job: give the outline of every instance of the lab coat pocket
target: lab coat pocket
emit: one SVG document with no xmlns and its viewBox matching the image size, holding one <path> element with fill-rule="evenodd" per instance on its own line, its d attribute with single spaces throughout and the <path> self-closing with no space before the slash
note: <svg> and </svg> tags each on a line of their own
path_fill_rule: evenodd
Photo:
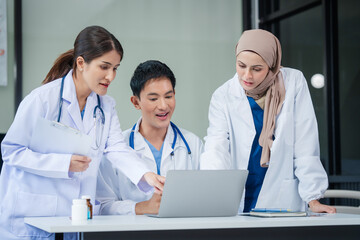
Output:
<svg viewBox="0 0 360 240">
<path fill-rule="evenodd" d="M 36 194 L 24 192 L 18 192 L 13 208 L 13 212 L 11 222 L 11 229 L 12 233 L 19 237 L 48 237 L 52 234 L 47 232 L 28 225 L 24 223 L 24 217 L 55 216 L 56 212 L 57 202 L 57 196 L 55 195 Z"/>
<path fill-rule="evenodd" d="M 282 112 L 277 116 L 276 121 L 276 126 L 274 134 L 274 139 L 275 137 L 274 144 L 276 142 L 281 144 L 292 145 L 294 144 L 294 131 L 293 122 L 294 122 L 293 118 L 293 114 L 288 112 Z"/>
<path fill-rule="evenodd" d="M 280 208 L 285 208 L 290 209 L 293 211 L 301 211 L 304 204 L 298 192 L 298 186 L 299 182 L 298 179 L 284 179 L 281 184 L 280 190 L 278 196 L 277 203 Z"/>
</svg>

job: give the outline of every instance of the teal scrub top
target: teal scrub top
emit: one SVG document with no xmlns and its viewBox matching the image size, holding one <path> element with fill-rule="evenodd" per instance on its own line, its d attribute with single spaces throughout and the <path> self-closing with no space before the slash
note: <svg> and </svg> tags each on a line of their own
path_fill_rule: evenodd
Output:
<svg viewBox="0 0 360 240">
<path fill-rule="evenodd" d="M 144 138 L 145 142 L 147 143 L 150 148 L 150 150 L 151 150 L 155 160 L 157 168 L 157 174 L 160 175 L 161 158 L 162 156 L 163 147 L 164 143 L 162 145 L 161 149 L 159 150 L 156 149 L 149 141 Z"/>
</svg>

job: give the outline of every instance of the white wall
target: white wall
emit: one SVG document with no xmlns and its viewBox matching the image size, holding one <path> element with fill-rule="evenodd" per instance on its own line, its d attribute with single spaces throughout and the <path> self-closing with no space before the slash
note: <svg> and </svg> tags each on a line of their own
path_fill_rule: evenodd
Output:
<svg viewBox="0 0 360 240">
<path fill-rule="evenodd" d="M 176 92 L 177 103 L 175 112 L 172 120 L 178 125 L 193 132 L 201 137 L 205 137 L 208 124 L 207 115 L 210 98 L 214 90 L 224 82 L 233 76 L 235 69 L 234 47 L 242 31 L 242 0 L 101 0 L 32 0 L 23 2 L 23 88 L 24 96 L 41 83 L 58 55 L 73 47 L 73 43 L 78 33 L 85 27 L 91 25 L 101 25 L 114 34 L 124 47 L 124 57 L 115 80 L 110 87 L 108 93 L 116 99 L 119 118 L 124 130 L 132 126 L 141 114 L 130 103 L 131 90 L 129 83 L 134 70 L 139 63 L 151 59 L 155 59 L 165 62 L 173 71 L 177 79 Z"/>
<path fill-rule="evenodd" d="M 6 50 L 8 59 L 7 66 L 7 73 L 8 81 L 7 86 L 0 86 L 0 133 L 6 133 L 12 122 L 14 115 L 15 98 L 14 67 L 14 57 L 15 53 L 14 48 L 14 0 L 7 0 L 7 45 L 8 49 Z"/>
</svg>

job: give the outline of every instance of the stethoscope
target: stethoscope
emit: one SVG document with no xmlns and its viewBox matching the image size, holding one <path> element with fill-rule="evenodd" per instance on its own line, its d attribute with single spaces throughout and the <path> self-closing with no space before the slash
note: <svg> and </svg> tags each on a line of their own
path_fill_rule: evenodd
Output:
<svg viewBox="0 0 360 240">
<path fill-rule="evenodd" d="M 171 156 L 174 156 L 174 149 L 177 138 L 177 134 L 179 134 L 185 145 L 187 149 L 188 154 L 191 155 L 191 151 L 189 146 L 185 138 L 177 126 L 172 122 L 170 122 L 172 128 L 174 133 L 174 137 L 172 145 L 172 149 Z M 136 125 L 136 122 L 132 129 L 130 134 L 129 141 L 129 146 L 134 149 L 134 134 L 137 123 Z"/>
<path fill-rule="evenodd" d="M 97 93 L 97 97 L 98 105 L 94 108 L 93 115 L 94 122 L 95 128 L 96 148 L 93 149 L 98 150 L 101 144 L 101 140 L 103 135 L 103 131 L 105 120 L 105 115 L 102 108 L 101 107 L 101 103 L 99 95 Z M 66 75 L 62 78 L 60 91 L 59 108 L 59 112 L 57 122 L 60 122 L 62 108 L 63 100 L 62 95 L 63 97 L 64 80 L 66 76 Z M 97 117 L 97 110 L 99 110 L 100 115 L 101 131 L 99 136 L 98 131 L 99 127 L 98 124 L 100 122 L 96 121 Z M 100 136 L 100 138 L 97 137 Z"/>
</svg>

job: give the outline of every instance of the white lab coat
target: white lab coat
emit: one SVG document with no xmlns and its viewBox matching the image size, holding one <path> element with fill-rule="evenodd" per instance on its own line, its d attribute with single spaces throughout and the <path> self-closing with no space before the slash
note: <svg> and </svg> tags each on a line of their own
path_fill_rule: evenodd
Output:
<svg viewBox="0 0 360 240">
<path fill-rule="evenodd" d="M 4 162 L 0 179 L 0 239 L 37 239 L 41 237 L 53 239 L 54 235 L 24 224 L 24 217 L 48 216 L 71 216 L 72 199 L 79 198 L 83 195 L 90 195 L 94 206 L 95 204 L 96 181 L 101 158 L 104 154 L 114 166 L 123 170 L 132 181 L 145 191 L 151 191 L 150 186 L 140 180 L 143 174 L 149 171 L 133 150 L 128 147 L 124 140 L 115 108 L 115 101 L 109 96 L 100 96 L 102 108 L 105 114 L 105 122 L 103 136 L 99 150 L 91 150 L 89 156 L 92 160 L 87 170 L 80 173 L 70 173 L 69 169 L 71 154 L 57 154 L 53 153 L 45 154 L 35 152 L 28 148 L 32 132 L 39 116 L 50 120 L 57 120 L 59 109 L 59 98 L 61 79 L 57 79 L 34 90 L 21 102 L 15 118 L 2 143 L 2 154 Z M 60 122 L 90 135 L 93 140 L 95 131 L 93 116 L 94 109 L 97 104 L 97 96 L 93 91 L 87 98 L 84 116 L 82 121 L 71 70 L 65 78 L 63 96 L 62 114 Z"/>
<path fill-rule="evenodd" d="M 306 81 L 302 73 L 298 70 L 287 68 L 281 68 L 286 90 L 286 94 L 280 114 L 276 117 L 275 139 L 271 148 L 270 163 L 255 207 L 262 208 L 288 208 L 294 210 L 305 210 L 307 203 L 312 200 L 321 198 L 328 186 L 327 176 L 319 157 L 319 144 L 317 123 L 310 95 Z M 253 140 L 256 133 L 251 110 L 248 100 L 236 74 L 233 78 L 229 80 L 215 91 L 212 97 L 209 110 L 209 126 L 205 140 L 205 148 L 200 161 L 200 169 L 247 169 Z M 238 211 L 242 212 L 244 202 L 242 202 Z"/>
<path fill-rule="evenodd" d="M 103 214 L 135 214 L 135 206 L 137 202 L 145 201 L 151 198 L 152 194 L 153 193 L 147 194 L 138 190 L 134 184 L 118 169 L 113 169 L 109 161 L 106 160 L 101 163 L 97 189 L 97 199 L 102 203 L 100 213 Z M 194 134 L 184 129 L 179 128 L 187 142 L 191 150 L 191 154 L 188 154 L 187 149 L 183 141 L 178 134 L 174 149 L 174 156 L 171 156 L 174 133 L 172 127 L 169 125 L 164 142 L 160 170 L 160 175 L 165 176 L 168 170 L 198 170 L 200 155 L 203 151 L 203 144 L 200 138 Z M 134 148 L 136 151 L 142 158 L 147 167 L 157 174 L 157 166 L 153 155 L 148 145 L 139 131 L 139 126 L 141 121 L 141 117 L 137 123 L 134 132 Z M 124 131 L 124 136 L 130 146 L 129 140 L 131 129 Z"/>
</svg>

